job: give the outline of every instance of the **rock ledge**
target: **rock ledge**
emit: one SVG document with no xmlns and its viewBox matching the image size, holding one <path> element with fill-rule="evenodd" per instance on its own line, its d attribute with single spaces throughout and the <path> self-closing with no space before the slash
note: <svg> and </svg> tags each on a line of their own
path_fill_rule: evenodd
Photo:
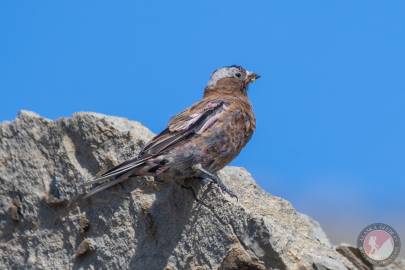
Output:
<svg viewBox="0 0 405 270">
<path fill-rule="evenodd" d="M 65 202 L 80 192 L 78 186 L 92 177 L 99 171 L 134 156 L 153 135 L 150 131 L 139 123 L 120 118 L 93 113 L 78 113 L 69 118 L 64 118 L 54 121 L 43 118 L 32 112 L 22 111 L 14 121 L 0 124 L 0 269 L 28 268 L 43 269 L 118 269 L 350 269 L 358 268 L 332 246 L 318 223 L 307 216 L 296 211 L 289 202 L 264 192 L 244 168 L 228 167 L 219 173 L 226 185 L 239 196 L 239 202 L 220 191 L 215 185 L 205 186 L 193 182 L 189 183 L 197 192 L 201 202 L 197 202 L 190 191 L 174 183 L 155 183 L 152 179 L 137 178 L 112 188 L 76 205 L 67 206 Z"/>
</svg>

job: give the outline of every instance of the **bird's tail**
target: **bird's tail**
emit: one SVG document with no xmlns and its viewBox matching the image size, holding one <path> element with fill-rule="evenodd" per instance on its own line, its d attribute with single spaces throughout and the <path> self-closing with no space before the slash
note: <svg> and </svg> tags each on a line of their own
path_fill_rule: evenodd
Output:
<svg viewBox="0 0 405 270">
<path fill-rule="evenodd" d="M 132 175 L 138 175 L 137 171 L 144 166 L 147 160 L 151 158 L 151 157 L 140 159 L 132 159 L 118 165 L 104 173 L 98 177 L 81 185 L 81 187 L 89 186 L 95 184 L 104 183 L 92 189 L 88 192 L 79 196 L 79 199 L 86 199 L 102 191 L 122 182 L 128 179 Z"/>
<path fill-rule="evenodd" d="M 81 199 L 86 199 L 102 191 L 120 183 L 128 179 L 128 177 L 121 176 L 119 177 L 114 179 L 96 187 L 92 189 L 88 192 L 84 194 L 82 194 Z"/>
</svg>

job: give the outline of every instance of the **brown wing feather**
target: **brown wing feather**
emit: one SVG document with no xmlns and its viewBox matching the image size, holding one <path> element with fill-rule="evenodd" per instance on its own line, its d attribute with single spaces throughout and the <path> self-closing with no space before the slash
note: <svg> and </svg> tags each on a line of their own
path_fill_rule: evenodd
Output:
<svg viewBox="0 0 405 270">
<path fill-rule="evenodd" d="M 224 105 L 224 101 L 215 99 L 217 100 L 204 100 L 192 106 L 176 116 L 172 118 L 165 130 L 151 140 L 144 148 L 141 152 L 139 156 L 152 155 L 158 154 L 172 146 L 183 139 L 194 133 L 199 127 L 203 126 L 205 122 L 209 120 L 209 118 L 218 112 L 220 108 Z"/>
<path fill-rule="evenodd" d="M 171 119 L 166 129 L 156 136 L 145 146 L 137 157 L 126 161 L 112 168 L 94 180 L 104 179 L 107 177 L 123 173 L 142 164 L 142 162 L 159 154 L 163 151 L 169 150 L 173 146 L 196 133 L 200 128 L 206 126 L 207 122 L 210 122 L 210 117 L 214 116 L 226 102 L 216 99 L 214 100 L 202 100 Z"/>
</svg>

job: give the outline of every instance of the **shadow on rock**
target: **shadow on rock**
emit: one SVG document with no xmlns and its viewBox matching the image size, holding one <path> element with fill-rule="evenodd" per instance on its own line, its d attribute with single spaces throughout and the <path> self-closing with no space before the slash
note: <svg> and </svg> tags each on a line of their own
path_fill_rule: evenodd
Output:
<svg viewBox="0 0 405 270">
<path fill-rule="evenodd" d="M 135 253 L 131 260 L 130 265 L 130 269 L 164 269 L 168 262 L 170 257 L 174 254 L 174 250 L 185 232 L 185 226 L 191 222 L 190 219 L 193 207 L 197 203 L 191 191 L 186 189 L 175 183 L 165 184 L 164 190 L 154 193 L 155 198 L 150 206 L 146 200 L 132 200 L 131 215 L 138 215 L 136 222 L 134 225 L 134 229 L 138 236 L 138 243 L 136 247 Z M 199 184 L 192 186 L 197 193 L 199 189 Z"/>
</svg>

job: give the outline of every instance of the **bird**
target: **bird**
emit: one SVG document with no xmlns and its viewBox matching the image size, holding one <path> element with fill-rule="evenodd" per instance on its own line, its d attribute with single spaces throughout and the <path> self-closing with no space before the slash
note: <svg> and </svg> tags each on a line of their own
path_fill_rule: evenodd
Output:
<svg viewBox="0 0 405 270">
<path fill-rule="evenodd" d="M 142 176 L 152 176 L 161 179 L 180 179 L 195 178 L 209 180 L 218 185 L 222 191 L 236 197 L 234 193 L 229 190 L 218 176 L 217 172 L 224 167 L 238 155 L 251 138 L 256 128 L 256 121 L 248 95 L 248 86 L 260 77 L 258 74 L 249 71 L 238 65 L 220 67 L 213 72 L 204 90 L 203 98 L 175 116 L 171 118 L 166 128 L 145 145 L 137 157 L 126 161 L 108 170 L 93 180 L 86 182 L 81 186 L 98 185 L 81 197 L 85 199 L 126 180 L 131 177 Z"/>
</svg>

